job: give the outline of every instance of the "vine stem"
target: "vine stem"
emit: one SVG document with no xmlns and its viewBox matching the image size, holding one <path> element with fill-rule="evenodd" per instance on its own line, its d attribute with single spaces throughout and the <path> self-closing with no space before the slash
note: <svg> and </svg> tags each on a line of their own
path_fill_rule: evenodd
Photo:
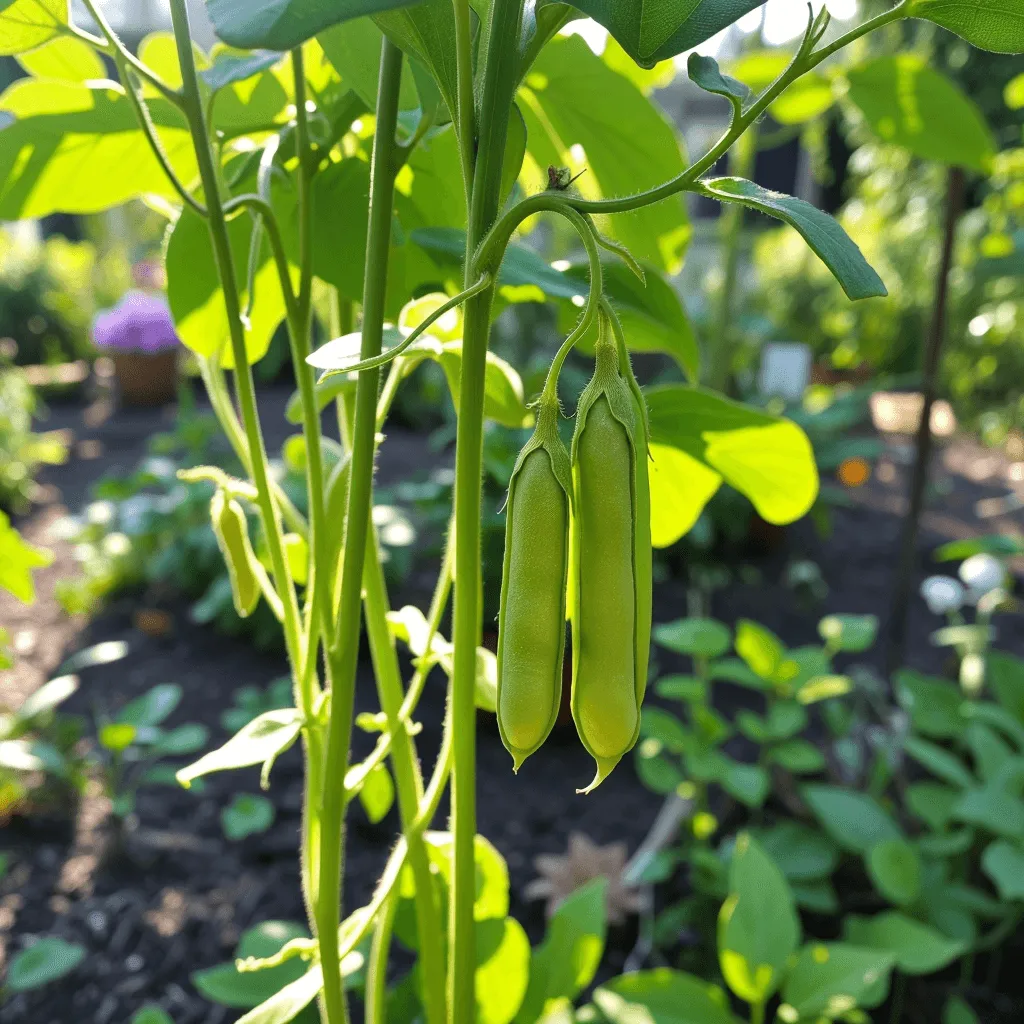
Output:
<svg viewBox="0 0 1024 1024">
<path fill-rule="evenodd" d="M 346 793 L 344 781 L 348 766 L 359 636 L 362 580 L 371 509 L 373 463 L 376 446 L 376 408 L 380 371 L 376 368 L 359 375 L 356 392 L 340 598 L 336 630 L 328 651 L 332 687 L 321 816 L 320 868 L 321 875 L 316 914 L 324 976 L 324 1000 L 329 1024 L 348 1021 L 338 954 L 338 930 L 340 915 Z M 361 358 L 371 358 L 381 352 L 394 188 L 394 150 L 403 52 L 385 37 L 382 44 L 370 186 L 370 208 L 365 265 Z"/>
<path fill-rule="evenodd" d="M 463 350 L 457 430 L 454 500 L 455 524 L 454 645 L 450 708 L 453 738 L 452 820 L 453 864 L 449 914 L 449 972 L 448 1019 L 451 1024 L 463 1024 L 476 1018 L 475 981 L 476 956 L 474 910 L 476 891 L 475 850 L 476 819 L 475 792 L 476 713 L 475 704 L 476 650 L 480 640 L 482 618 L 481 595 L 480 538 L 485 373 L 494 285 L 470 299 L 465 308 Z M 469 286 L 478 276 L 472 267 L 475 247 L 497 217 L 505 142 L 518 71 L 518 48 L 523 0 L 493 0 L 484 57 L 475 166 L 469 200 L 465 286 Z M 464 49 L 458 53 L 460 82 L 473 74 Z M 472 135 L 472 124 L 465 123 L 470 111 L 460 109 L 460 132 Z"/>
</svg>

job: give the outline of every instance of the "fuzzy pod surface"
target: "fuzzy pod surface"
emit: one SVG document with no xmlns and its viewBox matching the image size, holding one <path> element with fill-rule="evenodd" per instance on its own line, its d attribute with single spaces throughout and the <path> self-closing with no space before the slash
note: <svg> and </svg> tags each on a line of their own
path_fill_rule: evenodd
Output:
<svg viewBox="0 0 1024 1024">
<path fill-rule="evenodd" d="M 568 529 L 572 497 L 572 483 L 569 456 L 559 436 L 557 403 L 541 405 L 535 432 L 520 453 L 510 481 L 506 521 L 506 535 L 499 621 L 497 664 L 497 718 L 501 739 L 513 758 L 515 770 L 544 743 L 555 723 L 560 708 L 565 637 L 565 601 L 569 563 Z"/>
<path fill-rule="evenodd" d="M 235 610 L 241 618 L 246 618 L 252 613 L 258 603 L 261 592 L 260 574 L 262 567 L 258 562 L 249 537 L 246 515 L 240 503 L 234 498 L 227 495 L 223 489 L 218 489 L 211 501 L 210 510 L 212 529 L 227 566 Z"/>
</svg>

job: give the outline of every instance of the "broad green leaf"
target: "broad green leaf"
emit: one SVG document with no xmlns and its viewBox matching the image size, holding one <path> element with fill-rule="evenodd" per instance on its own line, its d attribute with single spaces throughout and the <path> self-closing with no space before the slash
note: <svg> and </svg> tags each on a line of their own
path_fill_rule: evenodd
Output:
<svg viewBox="0 0 1024 1024">
<path fill-rule="evenodd" d="M 721 784 L 728 794 L 741 803 L 750 808 L 758 808 L 762 806 L 768 795 L 770 787 L 770 779 L 767 771 L 762 765 L 752 765 L 726 759 L 726 769 L 720 779 Z"/>
<path fill-rule="evenodd" d="M 510 1024 L 521 1004 L 527 989 L 530 964 L 530 943 L 523 928 L 513 917 L 483 919 L 476 923 L 475 933 L 477 965 L 474 979 L 478 1024 Z"/>
<path fill-rule="evenodd" d="M 800 938 L 800 927 L 791 892 L 783 875 L 775 863 L 747 833 L 737 840 L 729 871 L 729 895 L 720 912 L 718 926 L 718 947 L 721 970 L 730 990 L 750 1004 L 763 1004 L 778 988 L 784 975 L 786 962 L 797 946 Z"/>
<path fill-rule="evenodd" d="M 180 756 L 193 754 L 205 746 L 208 738 L 208 731 L 205 726 L 197 723 L 189 723 L 170 730 L 153 730 L 156 734 L 151 740 L 147 737 L 151 754 L 155 756 Z M 145 730 L 147 734 L 152 730 Z"/>
<path fill-rule="evenodd" d="M 121 723 L 125 723 L 138 727 L 152 727 L 160 725 L 178 706 L 182 697 L 181 685 L 168 683 L 155 686 L 139 697 L 126 704 L 117 714 L 115 720 Z"/>
<path fill-rule="evenodd" d="M 836 1010 L 852 1009 L 860 1004 L 865 994 L 889 973 L 893 965 L 893 957 L 885 952 L 839 943 L 822 944 L 810 943 L 802 948 L 786 979 L 782 994 L 784 1002 L 778 1013 L 778 1020 L 816 1020 L 821 1014 L 821 1020 L 831 1020 Z"/>
<path fill-rule="evenodd" d="M 235 795 L 230 804 L 221 811 L 221 824 L 225 836 L 232 841 L 240 841 L 252 835 L 262 833 L 272 825 L 275 815 L 274 805 L 265 797 L 255 794 L 240 793 Z"/>
<path fill-rule="evenodd" d="M 177 773 L 178 782 L 187 789 L 195 778 L 211 773 L 262 764 L 264 786 L 274 760 L 296 740 L 301 728 L 301 717 L 295 708 L 268 711 L 251 721 L 222 746 Z"/>
<path fill-rule="evenodd" d="M 783 221 L 796 229 L 837 279 L 849 298 L 854 300 L 887 295 L 885 285 L 867 262 L 860 250 L 835 219 L 803 200 L 769 190 L 742 178 L 728 177 L 708 180 L 702 183 L 704 193 L 724 202 L 736 202 Z"/>
<path fill-rule="evenodd" d="M 664 795 L 674 792 L 679 785 L 685 781 L 685 777 L 676 763 L 664 756 L 662 742 L 653 738 L 643 740 L 636 748 L 635 767 L 641 781 L 649 790 Z"/>
<path fill-rule="evenodd" d="M 391 9 L 406 0 L 337 0 L 327 5 L 322 0 L 206 0 L 208 13 L 219 37 L 231 45 L 246 49 L 263 48 L 282 51 L 290 49 L 331 25 L 361 16 Z"/>
<path fill-rule="evenodd" d="M 887 900 L 898 906 L 909 906 L 917 900 L 921 892 L 922 876 L 922 866 L 916 851 L 905 839 L 888 839 L 880 842 L 871 847 L 865 859 L 869 875 L 875 887 Z"/>
<path fill-rule="evenodd" d="M 234 366 L 227 314 L 207 224 L 203 218 L 186 207 L 171 230 L 166 248 L 167 296 L 178 333 L 184 344 L 198 355 L 206 357 L 219 356 L 223 365 L 230 368 Z M 258 362 L 266 353 L 273 335 L 285 314 L 284 298 L 267 237 L 264 231 L 253 281 L 254 296 L 250 297 L 248 290 L 248 268 L 254 220 L 248 213 L 242 213 L 227 222 L 236 281 L 244 312 L 252 302 L 247 317 L 242 320 L 247 358 L 250 363 Z"/>
<path fill-rule="evenodd" d="M 830 876 L 839 863 L 839 852 L 835 844 L 825 835 L 809 826 L 793 820 L 786 820 L 766 829 L 751 832 L 764 850 L 780 868 L 787 879 L 792 882 L 814 881 Z"/>
<path fill-rule="evenodd" d="M 374 769 L 367 774 L 359 790 L 359 798 L 370 821 L 375 824 L 380 822 L 386 816 L 394 801 L 395 795 L 394 784 L 386 765 L 382 763 L 377 765 Z"/>
<path fill-rule="evenodd" d="M 210 66 L 199 72 L 199 77 L 214 91 L 218 91 L 230 85 L 249 79 L 258 74 L 269 69 L 282 60 L 282 54 L 274 51 L 259 51 L 249 54 L 241 54 L 224 51 L 217 55 Z"/>
<path fill-rule="evenodd" d="M 484 415 L 507 427 L 516 428 L 524 426 L 530 421 L 530 413 L 526 407 L 522 382 L 516 370 L 508 363 L 489 350 L 486 356 Z M 458 407 L 462 360 L 462 341 L 446 342 L 440 346 L 438 357 L 447 378 L 454 403 Z"/>
<path fill-rule="evenodd" d="M 761 678 L 770 681 L 775 681 L 780 675 L 786 662 L 786 650 L 777 636 L 765 627 L 746 619 L 738 621 L 735 644 L 737 652 L 751 670 Z"/>
<path fill-rule="evenodd" d="M 33 78 L 16 81 L 0 97 L 0 110 L 14 115 L 14 120 L 0 130 L 0 219 L 14 220 L 46 216 L 52 212 L 94 213 L 150 192 L 173 200 L 177 196 L 143 136 L 130 101 L 118 84 L 107 82 L 85 84 Z M 152 100 L 150 106 L 155 127 L 169 161 L 181 180 L 189 183 L 197 173 L 192 142 L 179 112 L 164 100 Z"/>
<path fill-rule="evenodd" d="M 681 3 L 664 0 L 582 0 L 577 7 L 608 30 L 639 65 L 646 67 L 695 47 L 761 5 L 765 0 L 685 0 Z"/>
<path fill-rule="evenodd" d="M 67 36 L 60 36 L 37 48 L 19 56 L 17 61 L 31 76 L 81 83 L 94 79 L 108 78 L 105 66 L 95 50 L 82 40 Z M 4 15 L 0 13 L 0 35 L 4 28 Z"/>
<path fill-rule="evenodd" d="M 658 645 L 678 653 L 692 655 L 703 658 L 714 658 L 723 654 L 730 648 L 732 637 L 729 627 L 717 620 L 705 618 L 690 617 L 654 627 L 653 633 L 654 639 Z"/>
<path fill-rule="evenodd" d="M 1014 751 L 1001 735 L 982 722 L 973 719 L 968 726 L 965 736 L 965 740 L 973 758 L 975 770 L 982 780 L 987 783 L 995 781 L 1006 771 L 1014 757 Z"/>
<path fill-rule="evenodd" d="M 915 729 L 924 735 L 935 738 L 951 738 L 964 734 L 967 722 L 961 711 L 964 699 L 960 689 L 952 682 L 925 676 L 912 670 L 904 669 L 896 674 L 896 691 L 900 703 L 910 716 Z"/>
<path fill-rule="evenodd" d="M 237 1020 L 234 1024 L 290 1024 L 319 994 L 323 986 L 322 970 L 318 963 L 308 969 L 303 975 L 280 990 Z M 344 973 L 345 967 L 344 959 L 341 966 Z"/>
<path fill-rule="evenodd" d="M 954 83 L 912 53 L 876 59 L 848 72 L 848 97 L 859 109 L 876 135 L 884 141 L 903 147 L 922 159 L 984 171 L 995 152 L 995 140 L 978 107 Z"/>
<path fill-rule="evenodd" d="M 522 181 L 528 192 L 547 187 L 547 166 L 567 166 L 575 173 L 587 169 L 574 185 L 586 198 L 621 196 L 657 185 L 684 171 L 684 159 L 674 127 L 631 81 L 615 73 L 577 36 L 555 38 L 543 49 L 519 90 L 518 101 L 527 126 L 529 156 Z M 647 208 L 600 219 L 601 229 L 627 246 L 638 259 L 646 260 L 673 274 L 679 269 L 690 230 L 683 200 L 677 195 Z"/>
<path fill-rule="evenodd" d="M 954 541 L 941 545 L 933 554 L 934 561 L 960 561 L 980 553 L 1011 557 L 1024 555 L 1024 541 L 1016 537 L 998 534 Z M 1024 86 L 1024 74 L 1020 79 Z"/>
<path fill-rule="evenodd" d="M 1008 901 L 1024 901 L 1024 850 L 1020 845 L 1003 840 L 997 840 L 986 848 L 982 856 L 982 865 L 984 870 L 994 883 L 1001 899 Z"/>
<path fill-rule="evenodd" d="M 844 849 L 852 853 L 865 854 L 878 842 L 901 838 L 899 827 L 874 798 L 868 795 L 828 785 L 810 784 L 801 788 L 801 795 L 824 830 Z"/>
<path fill-rule="evenodd" d="M 1008 653 L 992 651 L 986 657 L 987 682 L 994 692 L 1000 705 L 1020 722 L 1024 724 L 1024 661 Z"/>
<path fill-rule="evenodd" d="M 980 1020 L 966 1001 L 956 995 L 952 995 L 944 1005 L 942 1024 L 980 1024 Z"/>
<path fill-rule="evenodd" d="M 646 97 L 655 90 L 669 86 L 675 77 L 676 71 L 674 61 L 664 60 L 649 68 L 640 67 L 625 51 L 614 36 L 609 36 L 601 55 L 604 62 L 611 68 L 634 83 Z"/>
<path fill-rule="evenodd" d="M 450 112 L 458 109 L 458 89 L 456 63 L 454 7 L 446 0 L 423 0 L 410 6 L 393 0 L 382 0 L 374 19 L 378 27 L 407 54 L 418 59 L 431 74 Z M 365 4 L 368 0 L 356 0 Z"/>
<path fill-rule="evenodd" d="M 819 748 L 809 741 L 800 739 L 793 739 L 773 747 L 768 754 L 770 760 L 793 774 L 815 774 L 823 770 L 826 766 L 826 760 Z"/>
<path fill-rule="evenodd" d="M 1005 789 L 998 782 L 966 790 L 954 806 L 951 816 L 956 820 L 983 827 L 996 835 L 1014 838 L 1024 838 L 1024 800 Z"/>
<path fill-rule="evenodd" d="M 200 993 L 212 1001 L 228 1007 L 247 1009 L 264 1002 L 286 986 L 303 976 L 305 965 L 301 959 L 293 958 L 277 966 L 254 972 L 238 972 L 234 961 L 193 972 L 191 980 Z M 266 959 L 279 952 L 289 941 L 308 937 L 308 932 L 302 926 L 286 921 L 265 921 L 244 932 L 235 951 L 235 959 Z"/>
<path fill-rule="evenodd" d="M 964 788 L 975 785 L 975 779 L 962 761 L 954 754 L 944 748 L 915 736 L 908 736 L 904 742 L 904 748 L 909 756 L 937 777 L 952 785 Z"/>
<path fill-rule="evenodd" d="M 652 527 L 658 526 L 662 536 L 671 534 L 659 520 L 654 505 L 659 454 L 654 447 L 678 449 L 747 496 L 764 519 L 777 524 L 793 522 L 808 511 L 818 494 L 818 476 L 811 445 L 803 431 L 790 421 L 775 418 L 702 389 L 671 383 L 646 390 L 652 441 Z M 691 497 L 688 507 L 679 502 L 679 511 L 692 511 L 699 496 L 714 494 L 711 477 L 706 473 L 676 484 L 682 495 Z M 689 465 L 678 460 L 668 469 L 683 471 Z"/>
<path fill-rule="evenodd" d="M 11 992 L 23 992 L 38 988 L 65 976 L 75 969 L 84 958 L 86 952 L 83 947 L 56 937 L 44 937 L 11 958 L 3 984 L 5 989 Z M 0 30 L 4 27 L 0 19 Z"/>
<path fill-rule="evenodd" d="M 544 942 L 534 950 L 530 963 L 528 987 L 515 1019 L 518 1024 L 531 1024 L 542 1016 L 551 1003 L 563 998 L 572 1000 L 592 981 L 603 953 L 606 933 L 605 908 L 606 879 L 600 878 L 591 881 L 574 892 L 558 907 L 548 922 Z"/>
<path fill-rule="evenodd" d="M 1024 53 L 1024 12 L 1014 0 L 914 0 L 909 13 L 913 16 L 928 20 L 950 30 L 981 49 L 1004 53 Z"/>
<path fill-rule="evenodd" d="M 635 352 L 664 352 L 672 357 L 692 381 L 699 377 L 700 356 L 696 337 L 685 309 L 676 290 L 654 266 L 648 263 L 643 265 L 645 280 L 641 281 L 628 267 L 617 261 L 604 264 L 603 270 L 603 294 L 612 302 L 620 319 L 628 348 Z M 564 303 L 559 327 L 567 333 L 579 315 L 579 307 Z M 567 274 L 584 282 L 589 279 L 589 264 L 577 264 L 568 269 Z M 581 340 L 579 348 L 592 353 L 597 333 L 596 327 Z"/>
<path fill-rule="evenodd" d="M 704 508 L 720 487 L 722 476 L 686 452 L 674 446 L 659 444 L 652 441 L 650 445 L 649 484 L 651 496 L 651 515 L 652 545 L 657 548 L 665 548 L 675 543 L 693 527 Z"/>
<path fill-rule="evenodd" d="M 475 838 L 476 896 L 474 904 L 474 917 L 478 922 L 490 919 L 504 919 L 509 907 L 509 882 L 507 866 L 501 854 L 486 838 L 478 834 Z M 452 867 L 452 835 L 446 832 L 427 832 L 424 836 L 429 854 L 445 883 L 449 883 Z"/>
<path fill-rule="evenodd" d="M 61 34 L 66 30 L 69 22 L 69 0 L 5 0 L 0 6 L 0 56 L 18 54 L 32 49 Z"/>
<path fill-rule="evenodd" d="M 899 969 L 909 975 L 929 974 L 941 969 L 965 952 L 965 944 L 949 939 L 932 928 L 893 910 L 869 918 L 852 915 L 845 918 L 843 924 L 844 939 L 853 944 L 890 954 Z"/>
<path fill-rule="evenodd" d="M 908 810 L 935 831 L 943 831 L 952 817 L 953 808 L 960 797 L 960 791 L 934 782 L 917 782 L 907 787 L 905 797 Z"/>
<path fill-rule="evenodd" d="M 52 553 L 26 542 L 11 524 L 7 515 L 0 509 L 0 591 L 8 591 L 20 602 L 29 605 L 35 602 L 35 587 L 32 572 L 37 569 L 50 565 L 54 559 Z M 64 674 L 74 670 L 62 666 Z"/>
<path fill-rule="evenodd" d="M 874 644 L 878 629 L 878 618 L 872 615 L 835 614 L 823 618 L 819 623 L 819 634 L 832 650 L 850 653 L 861 653 L 867 650 Z"/>
<path fill-rule="evenodd" d="M 131 1019 L 131 1024 L 174 1024 L 173 1019 L 161 1007 L 154 1005 L 147 1005 L 135 1013 Z"/>
<path fill-rule="evenodd" d="M 812 70 L 797 79 L 768 107 L 773 119 L 784 125 L 802 124 L 819 116 L 829 109 L 835 102 L 831 82 L 818 71 Z M 731 65 L 730 72 L 753 91 L 759 93 L 773 82 L 786 68 L 790 61 L 790 55 L 776 51 L 755 51 L 741 57 Z"/>
<path fill-rule="evenodd" d="M 604 1018 L 612 1024 L 736 1024 L 736 1019 L 730 1011 L 726 994 L 717 986 L 691 975 L 665 968 L 625 974 L 601 985 L 594 992 L 593 999 Z"/>
</svg>

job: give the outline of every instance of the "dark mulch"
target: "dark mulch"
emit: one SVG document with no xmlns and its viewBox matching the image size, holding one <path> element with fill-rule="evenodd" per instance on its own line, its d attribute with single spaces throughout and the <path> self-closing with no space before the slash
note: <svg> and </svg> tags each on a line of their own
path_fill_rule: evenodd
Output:
<svg viewBox="0 0 1024 1024">
<path fill-rule="evenodd" d="M 178 1024 L 218 1024 L 236 1019 L 237 1012 L 208 1005 L 189 983 L 190 972 L 228 959 L 242 929 L 269 918 L 304 920 L 296 860 L 301 794 L 301 759 L 297 748 L 280 759 L 271 778 L 276 821 L 267 832 L 236 843 L 224 838 L 218 814 L 236 791 L 258 791 L 257 771 L 212 777 L 201 795 L 161 786 L 141 790 L 136 825 L 120 851 L 110 845 L 104 802 L 90 795 L 71 817 L 12 821 L 4 828 L 0 848 L 11 853 L 13 866 L 0 885 L 0 936 L 7 958 L 37 936 L 58 935 L 86 946 L 89 957 L 70 977 L 39 992 L 12 998 L 0 1008 L 3 1024 L 126 1024 L 141 1004 L 158 1001 Z M 104 640 L 125 640 L 130 649 L 123 661 L 82 671 L 82 686 L 66 709 L 86 716 L 99 706 L 115 707 L 160 682 L 178 682 L 186 696 L 170 723 L 201 722 L 211 730 L 211 742 L 227 738 L 219 720 L 240 685 L 264 685 L 284 672 L 283 661 L 192 624 L 184 607 L 170 605 L 175 627 L 164 639 L 147 636 L 132 626 L 139 597 L 119 600 L 91 623 L 68 625 L 53 608 L 52 580 L 72 570 L 71 553 L 57 545 L 58 565 L 42 581 L 40 604 L 27 613 L 0 598 L 0 620 L 29 636 L 18 672 L 1 676 L 4 699 L 26 693 L 51 673 L 70 651 Z M 536 943 L 543 931 L 543 908 L 523 898 L 537 853 L 564 851 L 569 833 L 578 829 L 599 843 L 624 842 L 635 851 L 661 803 L 640 785 L 627 761 L 590 797 L 576 797 L 574 788 L 589 781 L 592 765 L 570 727 L 561 729 L 514 777 L 492 718 L 478 721 L 478 826 L 508 860 L 512 909 Z M 886 621 L 905 475 L 896 450 L 891 482 L 876 480 L 853 496 L 853 507 L 837 510 L 832 540 L 822 543 L 804 524 L 788 532 L 784 546 L 761 559 L 762 582 L 730 587 L 714 597 L 713 612 L 729 622 L 745 615 L 763 622 L 793 644 L 815 641 L 817 620 L 829 611 L 873 612 Z M 1006 466 L 997 460 L 986 477 L 978 471 L 980 454 L 964 442 L 945 451 L 936 466 L 941 492 L 933 496 L 919 546 L 921 574 L 933 571 L 929 552 L 942 541 L 999 529 L 1020 529 L 1020 517 L 979 521 L 974 503 L 1008 493 Z M 87 499 L 88 482 L 115 464 L 128 470 L 143 452 L 146 435 L 170 422 L 163 413 L 130 413 L 87 427 L 78 408 L 58 410 L 51 425 L 74 428 L 80 457 L 49 475 L 62 494 L 52 498 L 74 509 Z M 366 901 L 397 833 L 396 813 L 372 826 L 358 805 L 351 813 L 345 900 L 349 909 Z M 827 599 L 810 610 L 799 607 L 792 592 L 776 581 L 787 557 L 795 551 L 816 559 L 830 588 Z M 396 435 L 385 446 L 380 476 L 386 481 L 422 468 L 432 457 L 419 437 Z M 941 671 L 944 657 L 926 639 L 937 624 L 916 599 L 911 614 L 909 663 L 924 670 Z M 428 767 L 439 743 L 443 696 L 442 679 L 434 677 L 422 703 L 420 748 Z M 654 618 L 664 621 L 686 614 L 686 588 L 673 580 L 657 590 Z M 602 973 L 619 970 L 635 941 L 635 925 L 614 932 Z M 360 662 L 358 710 L 377 709 L 367 658 Z M 1024 654 L 1024 632 L 1013 619 L 1001 623 L 1001 646 Z M 54 511 L 45 508 L 24 525 L 41 542 Z M 267 415 L 273 445 L 289 432 L 276 416 Z M 418 575 L 406 600 L 424 604 Z M 372 738 L 359 736 L 357 756 L 370 749 Z M 869 659 L 881 667 L 881 646 Z M 288 395 L 271 397 L 277 411 Z M 991 1022 L 1010 1021 L 996 1010 Z M 444 807 L 434 826 L 444 828 Z"/>
</svg>

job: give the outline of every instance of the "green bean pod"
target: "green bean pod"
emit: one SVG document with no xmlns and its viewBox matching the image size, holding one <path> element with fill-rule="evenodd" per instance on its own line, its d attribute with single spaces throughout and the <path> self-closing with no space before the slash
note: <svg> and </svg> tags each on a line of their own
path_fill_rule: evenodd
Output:
<svg viewBox="0 0 1024 1024">
<path fill-rule="evenodd" d="M 211 502 L 210 508 L 212 528 L 228 570 L 234 606 L 239 616 L 243 618 L 250 616 L 258 603 L 261 593 L 260 576 L 264 574 L 251 545 L 245 513 L 239 502 L 225 493 L 223 489 L 218 489 Z"/>
<path fill-rule="evenodd" d="M 514 759 L 514 771 L 544 743 L 555 723 L 560 708 L 565 637 L 565 594 L 569 567 L 568 532 L 572 487 L 569 456 L 557 432 L 558 404 L 546 403 L 540 406 L 536 431 L 520 453 L 509 486 L 497 656 L 497 720 L 502 741 Z"/>
<path fill-rule="evenodd" d="M 615 345 L 601 333 L 594 376 L 579 399 L 572 450 L 574 496 L 572 590 L 573 681 L 572 709 L 580 739 L 597 764 L 595 778 L 583 792 L 594 790 L 633 746 L 639 734 L 641 701 L 646 677 L 646 654 L 641 671 L 641 617 L 649 616 L 650 600 L 638 591 L 637 556 L 638 550 L 637 521 L 645 502 L 637 500 L 637 455 L 647 444 L 638 442 L 644 426 L 639 424 L 634 396 L 619 371 Z"/>
</svg>

